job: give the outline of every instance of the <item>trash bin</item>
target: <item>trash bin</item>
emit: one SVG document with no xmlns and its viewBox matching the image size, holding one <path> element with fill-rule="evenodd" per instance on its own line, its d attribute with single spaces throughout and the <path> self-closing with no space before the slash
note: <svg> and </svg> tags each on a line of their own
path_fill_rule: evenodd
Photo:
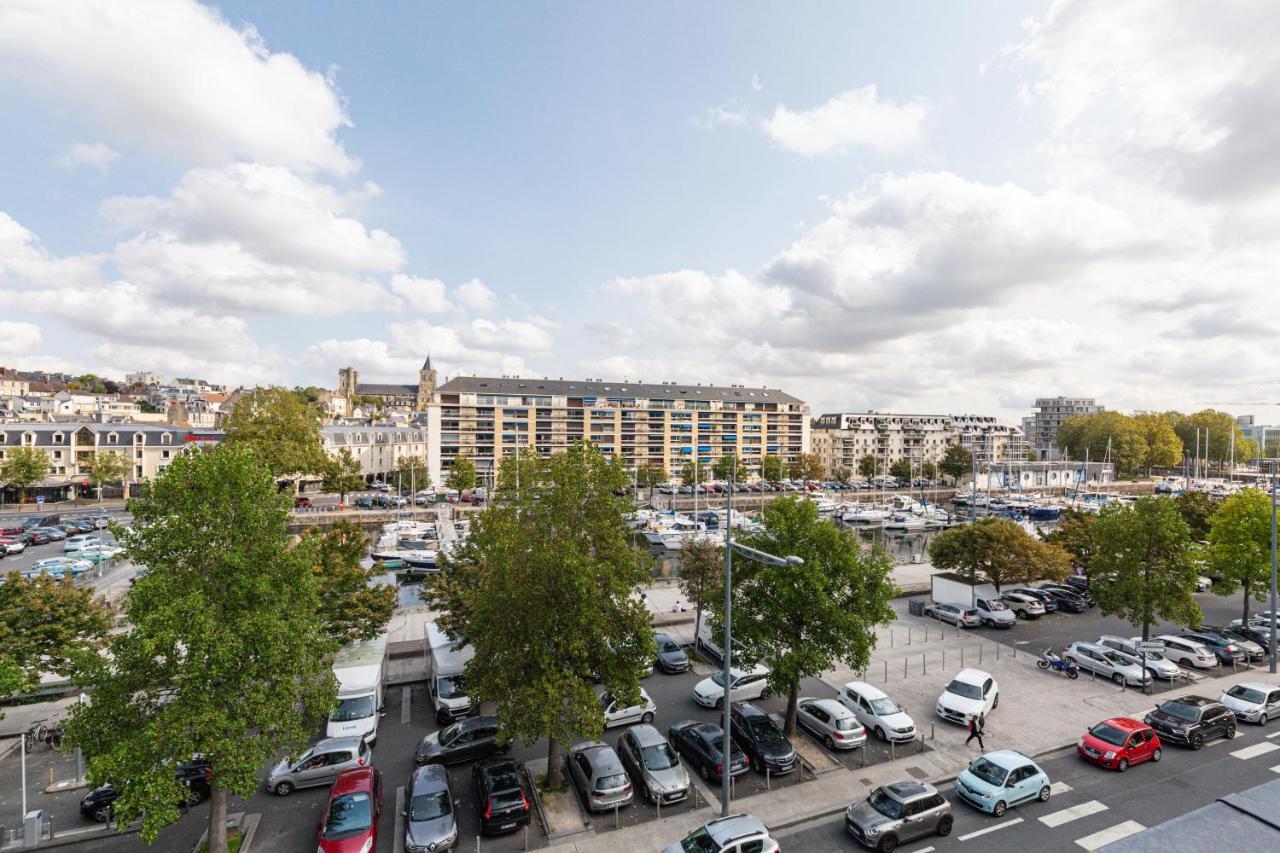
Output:
<svg viewBox="0 0 1280 853">
<path fill-rule="evenodd" d="M 23 848 L 34 848 L 40 846 L 42 840 L 44 819 L 44 810 L 36 809 L 25 813 L 23 821 Z"/>
<path fill-rule="evenodd" d="M 924 616 L 925 599 L 921 598 L 914 598 L 909 600 L 909 612 L 911 615 L 920 616 Z"/>
</svg>

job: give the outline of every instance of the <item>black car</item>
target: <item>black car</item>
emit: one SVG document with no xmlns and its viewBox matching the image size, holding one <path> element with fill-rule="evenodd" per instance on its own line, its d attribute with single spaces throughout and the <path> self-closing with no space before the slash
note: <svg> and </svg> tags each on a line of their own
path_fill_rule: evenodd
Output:
<svg viewBox="0 0 1280 853">
<path fill-rule="evenodd" d="M 37 530 L 33 530 L 23 534 L 28 538 L 27 545 L 43 545 L 48 543 L 53 540 L 48 534 Z"/>
<path fill-rule="evenodd" d="M 1217 632 L 1230 637 L 1236 637 L 1250 640 L 1262 646 L 1264 650 L 1264 657 L 1269 648 L 1271 633 L 1270 627 L 1265 623 L 1254 623 L 1220 628 L 1214 628 Z"/>
<path fill-rule="evenodd" d="M 1089 581 L 1087 576 L 1081 575 L 1073 575 L 1065 580 L 1065 585 L 1070 587 L 1081 594 L 1087 594 L 1089 587 Z"/>
<path fill-rule="evenodd" d="M 1234 640 L 1210 630 L 1199 630 L 1195 631 L 1184 631 L 1173 635 L 1190 641 L 1199 643 L 1212 651 L 1222 664 L 1229 665 L 1235 662 L 1244 662 L 1247 658 L 1245 651 Z"/>
<path fill-rule="evenodd" d="M 1084 597 L 1068 589 L 1054 586 L 1050 587 L 1041 586 L 1039 591 L 1048 595 L 1057 603 L 1058 609 L 1074 613 L 1083 613 L 1089 609 L 1089 605 Z"/>
<path fill-rule="evenodd" d="M 175 774 L 177 780 L 187 788 L 186 805 L 194 805 L 204 801 L 210 796 L 211 765 L 207 761 L 199 760 L 188 763 L 180 764 Z M 79 808 L 83 817 L 102 823 L 108 822 L 112 815 L 114 802 L 121 796 L 121 791 L 109 782 L 91 790 L 82 797 Z"/>
<path fill-rule="evenodd" d="M 1195 750 L 1200 749 L 1206 740 L 1215 737 L 1234 738 L 1236 731 L 1236 718 L 1232 711 L 1217 701 L 1202 696 L 1188 695 L 1162 703 L 1144 717 L 1144 722 L 1155 730 L 1162 741 L 1186 744 Z"/>
<path fill-rule="evenodd" d="M 514 762 L 506 758 L 492 758 L 476 764 L 472 771 L 473 785 L 481 815 L 481 835 L 491 835 L 514 831 L 520 827 L 529 825 L 531 821 L 531 808 L 521 782 L 518 768 Z"/>
<path fill-rule="evenodd" d="M 1087 591 L 1069 583 L 1046 583 L 1041 585 L 1040 589 L 1055 589 L 1062 590 L 1073 593 L 1083 599 L 1089 608 L 1096 606 L 1096 601 Z"/>
<path fill-rule="evenodd" d="M 720 781 L 723 773 L 724 737 L 721 727 L 714 724 L 690 720 L 686 720 L 669 727 L 668 739 L 679 754 L 707 781 Z M 749 769 L 746 757 L 736 744 L 730 744 L 730 776 L 735 777 L 746 773 Z"/>
<path fill-rule="evenodd" d="M 82 533 L 90 533 L 96 531 L 97 529 L 96 525 L 91 520 L 85 519 L 75 519 L 69 523 Z"/>
<path fill-rule="evenodd" d="M 686 672 L 690 667 L 690 662 L 685 650 L 678 642 L 668 635 L 664 634 L 655 634 L 654 638 L 656 646 L 656 667 L 663 672 L 671 674 Z"/>
<path fill-rule="evenodd" d="M 732 705 L 731 716 L 731 737 L 735 745 L 745 753 L 751 766 L 759 773 L 768 772 L 773 775 L 788 774 L 798 767 L 798 757 L 794 748 L 769 715 L 755 706 L 748 703 Z"/>
<path fill-rule="evenodd" d="M 372 497 L 365 496 L 357 498 L 353 501 L 353 507 L 361 509 L 375 509 L 375 503 Z"/>
<path fill-rule="evenodd" d="M 1017 587 L 1004 590 L 1006 592 L 1014 592 L 1028 595 L 1040 601 L 1043 605 L 1046 613 L 1055 612 L 1058 608 L 1058 603 L 1056 599 L 1046 591 L 1041 589 L 1021 587 Z"/>
<path fill-rule="evenodd" d="M 509 745 L 498 746 L 497 737 L 499 722 L 497 716 L 477 716 L 463 719 L 423 738 L 415 750 L 415 762 L 418 766 L 429 763 L 452 764 L 480 759 L 507 750 Z"/>
</svg>

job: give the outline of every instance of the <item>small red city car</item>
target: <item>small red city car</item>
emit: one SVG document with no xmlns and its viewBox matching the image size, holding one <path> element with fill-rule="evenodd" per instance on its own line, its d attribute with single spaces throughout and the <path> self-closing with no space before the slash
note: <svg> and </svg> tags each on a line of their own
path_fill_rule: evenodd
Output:
<svg viewBox="0 0 1280 853">
<path fill-rule="evenodd" d="M 1162 743 L 1151 727 L 1135 719 L 1119 717 L 1106 720 L 1092 727 L 1077 743 L 1077 752 L 1083 759 L 1107 768 L 1124 772 L 1129 766 L 1149 760 L 1158 761 L 1162 758 Z"/>
<path fill-rule="evenodd" d="M 371 767 L 361 767 L 345 771 L 338 776 L 333 786 L 321 820 L 318 836 L 317 853 L 369 853 L 377 848 L 378 822 L 382 805 L 382 788 L 380 771 Z"/>
</svg>

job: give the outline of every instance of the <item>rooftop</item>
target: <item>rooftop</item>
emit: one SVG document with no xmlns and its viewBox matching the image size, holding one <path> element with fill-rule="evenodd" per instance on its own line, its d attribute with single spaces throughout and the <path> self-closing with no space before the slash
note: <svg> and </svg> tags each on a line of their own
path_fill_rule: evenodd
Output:
<svg viewBox="0 0 1280 853">
<path fill-rule="evenodd" d="M 510 377 L 455 377 L 439 388 L 439 393 L 483 393 L 517 395 L 548 395 L 572 397 L 616 397 L 676 400 L 681 399 L 698 399 L 743 402 L 803 403 L 800 399 L 777 389 L 749 387 L 740 385 L 721 386 L 671 383 L 649 383 L 622 381 L 545 379 Z"/>
</svg>

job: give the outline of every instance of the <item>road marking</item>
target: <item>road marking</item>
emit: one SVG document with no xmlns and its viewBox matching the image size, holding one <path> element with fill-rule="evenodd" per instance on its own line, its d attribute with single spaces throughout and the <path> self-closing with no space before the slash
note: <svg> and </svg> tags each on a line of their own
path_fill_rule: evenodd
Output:
<svg viewBox="0 0 1280 853">
<path fill-rule="evenodd" d="M 1050 791 L 1051 795 L 1059 795 L 1069 792 L 1074 789 L 1065 782 L 1055 782 L 1050 785 Z"/>
<path fill-rule="evenodd" d="M 1266 735 L 1267 738 L 1273 738 L 1280 737 L 1280 731 L 1277 731 L 1270 734 Z"/>
<path fill-rule="evenodd" d="M 932 853 L 936 849 L 932 846 L 927 846 L 929 847 L 920 848 L 916 850 L 906 851 L 906 853 Z"/>
<path fill-rule="evenodd" d="M 402 686 L 401 705 L 401 715 L 400 722 L 403 726 L 409 724 L 411 720 L 411 690 L 410 686 Z"/>
<path fill-rule="evenodd" d="M 978 830 L 959 837 L 958 841 L 964 841 L 1024 822 L 1022 818 L 1015 818 L 1013 819 Z"/>
<path fill-rule="evenodd" d="M 1054 812 L 1039 818 L 1039 820 L 1047 826 L 1052 828 L 1108 809 L 1107 806 L 1095 800 Z"/>
<path fill-rule="evenodd" d="M 396 800 L 394 822 L 393 849 L 393 853 L 404 853 L 404 819 L 401 813 L 403 811 L 405 802 L 405 786 L 398 786 L 396 792 Z"/>
<path fill-rule="evenodd" d="M 1077 845 L 1088 851 L 1093 851 L 1121 839 L 1145 830 L 1146 827 L 1136 821 L 1128 820 L 1104 830 L 1092 834 L 1076 840 Z"/>
<path fill-rule="evenodd" d="M 1255 745 L 1237 750 L 1230 753 L 1233 757 L 1244 760 L 1250 759 L 1276 750 L 1280 750 L 1280 745 L 1267 742 L 1255 744 Z"/>
</svg>

